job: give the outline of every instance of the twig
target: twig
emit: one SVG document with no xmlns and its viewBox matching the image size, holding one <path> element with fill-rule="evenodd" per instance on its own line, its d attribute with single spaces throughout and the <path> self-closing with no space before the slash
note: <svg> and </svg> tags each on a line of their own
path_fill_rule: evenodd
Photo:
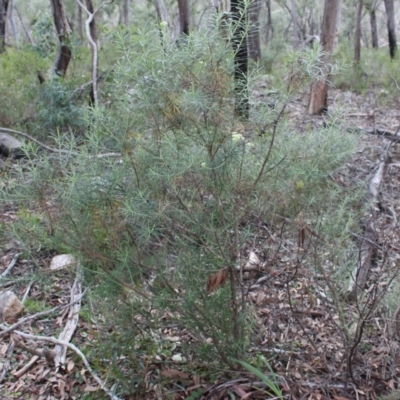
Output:
<svg viewBox="0 0 400 400">
<path fill-rule="evenodd" d="M 15 130 L 7 128 L 1 127 L 0 126 L 0 131 L 2 131 L 12 133 L 23 137 L 35 143 L 49 151 L 50 151 L 54 153 L 59 153 L 73 155 L 79 155 L 79 153 L 73 151 L 61 149 L 57 149 L 47 145 L 39 141 L 28 134 Z M 112 157 L 116 156 L 117 157 L 121 156 L 121 153 L 117 153 L 113 152 L 111 153 L 107 153 L 99 154 L 95 156 L 91 156 L 91 157 L 102 158 L 108 157 Z"/>
<path fill-rule="evenodd" d="M 70 341 L 74 333 L 79 321 L 79 313 L 81 306 L 81 302 L 82 296 L 81 292 L 82 288 L 82 274 L 81 267 L 78 267 L 76 276 L 75 280 L 71 289 L 71 300 L 74 304 L 71 305 L 69 311 L 68 320 L 63 330 L 59 336 L 59 339 L 66 342 Z M 55 350 L 54 363 L 57 368 L 61 365 L 65 363 L 66 357 L 66 347 L 56 345 Z"/>
<path fill-rule="evenodd" d="M 44 349 L 40 349 L 27 346 L 18 339 L 17 340 L 16 335 L 13 335 L 13 339 L 17 345 L 18 346 L 32 354 L 38 357 L 42 357 L 46 359 L 49 363 L 54 363 L 54 360 L 55 354 L 54 350 L 49 350 L 46 346 Z"/>
<path fill-rule="evenodd" d="M 15 372 L 11 373 L 14 377 L 19 379 L 20 378 L 30 370 L 33 366 L 39 359 L 40 358 L 38 355 L 34 355 L 28 363 L 19 370 Z"/>
<path fill-rule="evenodd" d="M 21 253 L 16 253 L 13 258 L 6 270 L 0 275 L 1 278 L 4 278 L 12 269 L 16 263 L 20 254 Z"/>
<path fill-rule="evenodd" d="M 52 337 L 43 336 L 39 336 L 25 333 L 20 331 L 14 331 L 16 334 L 28 339 L 44 342 L 50 342 L 59 345 L 65 346 L 69 348 L 75 352 L 82 360 L 87 369 L 92 376 L 95 380 L 109 397 L 113 400 L 121 400 L 120 398 L 112 393 L 110 389 L 107 388 L 105 384 L 92 368 L 84 355 L 79 348 L 72 344 Z"/>
<path fill-rule="evenodd" d="M 55 307 L 49 310 L 41 312 L 35 314 L 21 319 L 9 327 L 4 326 L 6 325 L 0 324 L 0 329 L 4 329 L 3 330 L 0 334 L 0 339 L 10 333 L 14 331 L 15 329 L 29 321 L 54 312 L 69 307 L 76 302 L 80 301 L 82 299 L 78 299 L 66 305 L 60 306 Z M 82 293 L 82 298 L 86 292 L 86 290 Z"/>
<path fill-rule="evenodd" d="M 21 304 L 24 304 L 28 296 L 32 286 L 34 282 L 35 281 L 31 281 L 28 286 L 24 294 L 23 298 L 21 302 L 23 303 Z"/>
<path fill-rule="evenodd" d="M 384 129 L 375 127 L 376 128 L 367 128 L 358 127 L 354 128 L 348 128 L 347 131 L 351 133 L 358 132 L 356 131 L 365 133 L 384 137 L 384 138 L 396 143 L 400 143 L 400 136 L 398 135 L 394 132 Z"/>
<path fill-rule="evenodd" d="M 78 153 L 72 151 L 60 149 L 56 149 L 52 147 L 46 145 L 31 136 L 30 135 L 23 132 L 7 128 L 1 127 L 0 126 L 0 131 L 2 131 L 11 133 L 16 134 L 25 138 L 52 152 L 58 153 L 62 153 L 74 155 L 78 155 Z"/>
<path fill-rule="evenodd" d="M 0 374 L 0 383 L 3 381 L 6 374 L 10 367 L 10 360 L 14 350 L 15 344 L 14 342 L 11 342 L 8 348 L 6 355 L 6 360 L 3 364 L 2 370 Z"/>
</svg>

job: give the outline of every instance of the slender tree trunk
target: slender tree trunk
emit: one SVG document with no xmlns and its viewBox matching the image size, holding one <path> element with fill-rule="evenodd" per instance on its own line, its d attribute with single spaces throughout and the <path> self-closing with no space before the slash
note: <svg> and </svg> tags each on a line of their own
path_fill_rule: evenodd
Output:
<svg viewBox="0 0 400 400">
<path fill-rule="evenodd" d="M 9 21 L 12 33 L 13 39 L 13 40 L 15 47 L 18 47 L 18 32 L 17 27 L 15 21 L 15 0 L 10 0 L 9 9 Z"/>
<path fill-rule="evenodd" d="M 258 62 L 261 58 L 260 35 L 260 29 L 259 16 L 262 4 L 260 0 L 252 0 L 249 6 L 248 11 L 250 23 L 251 23 L 248 35 L 248 39 L 249 53 L 250 58 Z"/>
<path fill-rule="evenodd" d="M 321 43 L 324 49 L 324 54 L 321 60 L 321 69 L 323 71 L 323 76 L 312 84 L 311 90 L 310 101 L 308 107 L 308 113 L 312 115 L 326 113 L 328 110 L 328 101 L 327 103 L 328 93 L 329 67 L 334 49 L 340 16 L 341 0 L 325 0 L 323 20 L 321 30 Z"/>
<path fill-rule="evenodd" d="M 81 45 L 83 41 L 83 25 L 82 8 L 78 5 L 78 11 L 77 22 L 77 26 L 78 36 L 80 40 Z"/>
<path fill-rule="evenodd" d="M 97 60 L 98 40 L 97 29 L 94 14 L 94 9 L 92 0 L 86 0 L 86 7 L 89 13 L 93 15 L 89 24 L 89 29 L 91 38 L 95 45 L 94 47 L 92 44 L 92 66 L 93 70 L 92 75 L 92 82 L 89 101 L 89 105 L 93 107 L 97 106 L 97 82 L 96 82 L 98 74 L 98 58 Z"/>
<path fill-rule="evenodd" d="M 159 23 L 163 22 L 167 22 L 168 24 L 168 13 L 165 7 L 163 0 L 154 0 L 154 2 L 156 9 L 157 14 L 159 22 Z"/>
<path fill-rule="evenodd" d="M 17 7 L 15 5 L 15 10 L 21 25 L 25 33 L 27 39 L 31 46 L 34 46 L 34 42 L 25 24 Z"/>
<path fill-rule="evenodd" d="M 0 0 L 0 53 L 4 52 L 5 50 L 6 27 L 7 15 L 9 0 Z"/>
<path fill-rule="evenodd" d="M 245 0 L 231 0 L 231 16 L 234 23 L 234 32 L 232 42 L 234 54 L 234 69 L 235 91 L 235 111 L 237 115 L 245 119 L 249 119 L 249 113 L 248 90 L 247 84 L 248 64 L 248 53 L 245 20 Z"/>
<path fill-rule="evenodd" d="M 273 29 L 271 13 L 271 0 L 266 0 L 267 13 L 267 17 L 265 35 L 265 42 L 267 46 L 268 44 L 270 39 L 272 39 L 273 35 Z"/>
<path fill-rule="evenodd" d="M 394 6 L 393 0 L 384 0 L 385 7 L 387 18 L 388 39 L 389 43 L 389 50 L 391 59 L 394 59 L 396 54 L 397 46 L 396 38 L 396 34 Z"/>
<path fill-rule="evenodd" d="M 379 47 L 378 36 L 378 32 L 376 14 L 376 7 L 372 6 L 369 11 L 370 21 L 371 31 L 371 35 L 372 47 L 376 49 L 380 48 Z"/>
<path fill-rule="evenodd" d="M 355 41 L 354 56 L 354 61 L 359 64 L 361 53 L 361 24 L 362 16 L 363 0 L 358 0 L 357 10 L 356 25 Z"/>
<path fill-rule="evenodd" d="M 299 22 L 297 8 L 295 0 L 291 0 L 291 8 L 290 10 L 292 18 L 293 24 L 293 47 L 295 48 L 299 47 L 300 43 L 300 35 Z"/>
<path fill-rule="evenodd" d="M 130 0 L 124 0 L 124 9 L 123 22 L 125 26 L 129 26 L 130 22 L 130 9 L 131 5 L 130 4 Z"/>
<path fill-rule="evenodd" d="M 180 32 L 181 36 L 182 34 L 188 36 L 189 34 L 189 21 L 190 17 L 188 0 L 178 0 L 179 17 L 180 25 Z"/>
<path fill-rule="evenodd" d="M 70 27 L 68 23 L 67 19 L 65 15 L 64 8 L 62 0 L 50 0 L 52 6 L 53 16 L 55 26 L 60 45 L 58 54 L 57 55 L 54 68 L 55 73 L 61 77 L 65 77 L 72 54 L 69 44 Z"/>
</svg>

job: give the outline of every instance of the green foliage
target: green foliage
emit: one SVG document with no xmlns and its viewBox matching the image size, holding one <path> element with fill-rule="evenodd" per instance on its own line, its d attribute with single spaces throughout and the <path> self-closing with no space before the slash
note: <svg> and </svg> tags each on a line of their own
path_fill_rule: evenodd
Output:
<svg viewBox="0 0 400 400">
<path fill-rule="evenodd" d="M 45 58 L 50 56 L 57 48 L 57 39 L 54 30 L 54 22 L 52 17 L 50 14 L 42 13 L 38 18 L 33 21 L 33 38 L 35 39 L 35 43 L 34 49 L 40 56 Z"/>
<path fill-rule="evenodd" d="M 84 125 L 82 104 L 76 100 L 80 92 L 76 90 L 75 82 L 66 81 L 56 78 L 45 83 L 40 89 L 38 100 L 38 112 L 35 119 L 35 124 L 46 131 L 54 131 L 59 128 L 68 127 L 73 130 L 77 130 Z"/>
<path fill-rule="evenodd" d="M 38 83 L 36 75 L 38 70 L 43 70 L 47 63 L 38 54 L 31 50 L 26 49 L 20 50 L 9 49 L 0 56 L 0 88 L 1 92 L 0 101 L 0 125 L 6 127 L 20 123 L 27 116 L 34 112 L 35 108 L 35 104 L 36 90 Z"/>
<path fill-rule="evenodd" d="M 48 246 L 77 254 L 86 268 L 86 279 L 95 286 L 92 297 L 100 310 L 120 328 L 105 346 L 106 356 L 113 360 L 112 372 L 128 390 L 139 390 L 145 369 L 143 358 L 161 358 L 164 362 L 207 361 L 209 366 L 232 365 L 231 357 L 242 358 L 249 344 L 252 324 L 249 320 L 241 276 L 238 272 L 240 258 L 253 229 L 250 220 L 267 221 L 270 225 L 286 219 L 293 221 L 301 214 L 327 234 L 326 240 L 335 246 L 344 233 L 335 224 L 340 208 L 349 197 L 329 180 L 329 175 L 354 151 L 354 139 L 336 126 L 307 134 L 298 134 L 278 119 L 280 109 L 271 111 L 267 104 L 260 104 L 246 125 L 236 119 L 234 109 L 233 55 L 229 45 L 209 31 L 206 36 L 192 35 L 180 47 L 159 40 L 159 31 L 137 31 L 130 36 L 121 33 L 117 44 L 123 56 L 114 72 L 108 107 L 88 112 L 84 142 L 80 146 L 69 136 L 60 134 L 56 139 L 60 147 L 74 150 L 74 154 L 43 156 L 39 154 L 24 162 L 10 176 L 16 180 L 6 196 L 24 208 L 16 232 L 28 248 L 36 245 L 35 236 Z M 60 118 L 65 114 L 73 122 L 80 119 L 69 107 L 63 84 L 55 80 L 45 89 L 44 100 L 49 115 L 38 119 L 48 128 L 68 123 Z M 311 63 L 298 63 L 299 57 L 293 57 L 293 65 L 288 65 L 288 71 L 295 71 L 299 80 L 310 75 Z M 286 91 L 277 88 L 277 106 L 282 108 L 295 88 L 286 85 Z M 166 338 L 185 331 L 194 341 L 171 342 Z M 348 221 L 350 212 L 342 211 L 342 218 Z M 116 361 L 124 354 L 124 365 Z M 310 53 L 299 59 L 310 60 Z M 270 125 L 259 135 L 266 122 Z"/>
<path fill-rule="evenodd" d="M 236 362 L 263 381 L 267 386 L 270 390 L 275 399 L 280 399 L 284 398 L 282 391 L 279 386 L 277 382 L 278 376 L 273 372 L 271 367 L 268 362 L 265 363 L 267 368 L 269 369 L 269 374 L 265 375 L 260 369 L 256 368 L 250 364 L 241 360 L 234 359 L 235 363 Z"/>
<path fill-rule="evenodd" d="M 352 67 L 347 69 L 346 73 L 336 76 L 333 81 L 334 86 L 339 88 L 348 90 L 359 93 L 365 93 L 373 88 L 377 89 L 378 96 L 376 98 L 377 103 L 384 105 L 390 104 L 397 100 L 399 95 L 399 91 L 400 73 L 396 63 L 390 60 L 387 47 L 376 49 L 369 48 L 363 49 L 360 62 Z M 354 56 L 347 43 L 340 46 L 335 56 L 336 59 L 340 58 L 349 60 L 350 63 Z"/>
</svg>

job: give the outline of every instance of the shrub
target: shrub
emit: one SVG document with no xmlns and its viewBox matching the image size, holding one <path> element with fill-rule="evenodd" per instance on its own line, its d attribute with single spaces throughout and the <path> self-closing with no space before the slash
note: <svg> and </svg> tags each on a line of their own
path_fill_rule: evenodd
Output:
<svg viewBox="0 0 400 400">
<path fill-rule="evenodd" d="M 130 368 L 113 371 L 119 375 L 131 374 L 132 388 L 137 386 L 141 370 L 140 357 L 144 355 L 185 360 L 206 360 L 212 364 L 232 364 L 231 357 L 242 358 L 249 344 L 252 325 L 247 309 L 245 288 L 240 269 L 242 256 L 254 228 L 251 221 L 266 221 L 271 224 L 287 219 L 293 220 L 301 213 L 330 233 L 332 241 L 341 240 L 339 229 L 332 228 L 340 205 L 347 199 L 334 184 L 329 182 L 329 176 L 353 150 L 355 140 L 334 127 L 307 134 L 300 134 L 288 128 L 285 122 L 272 124 L 275 117 L 266 103 L 253 112 L 253 120 L 245 124 L 234 117 L 233 59 L 230 47 L 211 32 L 206 36 L 192 35 L 184 45 L 160 45 L 158 31 L 139 32 L 130 40 L 121 37 L 118 44 L 124 55 L 114 73 L 115 81 L 109 108 L 100 108 L 87 115 L 88 128 L 84 144 L 74 149 L 77 154 L 55 156 L 43 155 L 21 164 L 21 174 L 6 198 L 15 200 L 31 214 L 14 226 L 19 237 L 28 247 L 31 242 L 32 225 L 39 226 L 34 232 L 47 231 L 46 246 L 74 253 L 84 262 L 88 282 L 96 283 L 93 295 L 100 308 L 122 328 L 115 335 L 116 342 L 105 350 L 110 358 L 118 354 L 129 354 Z M 72 138 L 60 136 L 59 147 L 75 147 Z M 187 339 L 172 346 L 164 337 L 178 335 Z M 259 135 L 261 123 L 272 123 L 263 135 Z M 278 93 L 283 103 L 288 93 Z"/>
</svg>

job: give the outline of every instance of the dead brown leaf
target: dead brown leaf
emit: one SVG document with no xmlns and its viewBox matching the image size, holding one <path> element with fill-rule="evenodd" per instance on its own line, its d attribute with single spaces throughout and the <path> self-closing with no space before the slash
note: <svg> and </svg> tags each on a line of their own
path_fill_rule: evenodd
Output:
<svg viewBox="0 0 400 400">
<path fill-rule="evenodd" d="M 226 282 L 228 275 L 228 274 L 227 270 L 221 270 L 216 273 L 215 274 L 210 276 L 207 281 L 207 293 L 210 293 L 216 290 Z"/>
<path fill-rule="evenodd" d="M 190 379 L 189 375 L 181 371 L 174 369 L 166 369 L 161 372 L 161 374 L 162 376 L 173 379 L 179 378 L 182 379 L 186 379 L 186 380 Z"/>
</svg>

